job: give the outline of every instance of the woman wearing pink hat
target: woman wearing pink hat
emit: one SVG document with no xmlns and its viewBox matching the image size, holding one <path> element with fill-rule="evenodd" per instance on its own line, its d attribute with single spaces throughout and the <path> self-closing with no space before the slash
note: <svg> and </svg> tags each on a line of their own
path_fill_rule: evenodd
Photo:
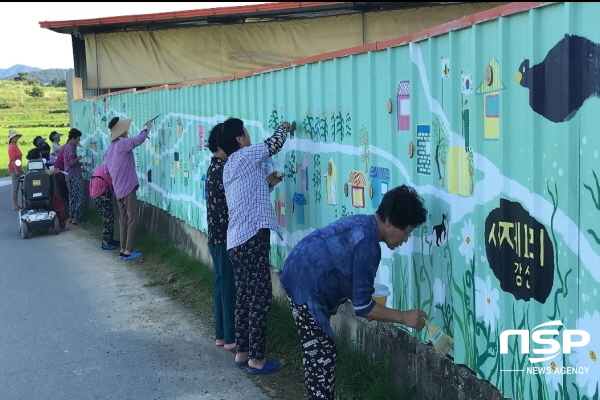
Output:
<svg viewBox="0 0 600 400">
<path fill-rule="evenodd" d="M 17 160 L 21 161 L 22 157 L 22 153 L 18 146 L 18 140 L 23 136 L 15 130 L 10 130 L 8 137 L 9 144 L 8 147 L 8 153 L 9 159 L 8 170 L 10 174 L 12 182 L 12 190 L 11 194 L 12 204 L 12 210 L 17 211 L 22 208 L 17 201 L 17 197 L 20 177 L 23 173 L 23 169 L 21 163 L 17 163 Z"/>
</svg>

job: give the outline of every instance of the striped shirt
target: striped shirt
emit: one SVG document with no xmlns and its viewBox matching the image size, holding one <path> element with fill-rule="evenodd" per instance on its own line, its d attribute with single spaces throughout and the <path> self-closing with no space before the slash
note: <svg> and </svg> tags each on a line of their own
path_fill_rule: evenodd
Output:
<svg viewBox="0 0 600 400">
<path fill-rule="evenodd" d="M 228 250 L 244 243 L 255 235 L 261 228 L 268 228 L 276 231 L 282 240 L 282 235 L 269 194 L 269 186 L 262 169 L 262 163 L 269 157 L 280 152 L 286 140 L 286 129 L 282 123 L 277 128 L 272 136 L 261 142 L 247 147 L 241 148 L 230 155 L 223 171 L 223 181 L 229 214 L 229 224 L 227 232 L 227 246 Z"/>
</svg>

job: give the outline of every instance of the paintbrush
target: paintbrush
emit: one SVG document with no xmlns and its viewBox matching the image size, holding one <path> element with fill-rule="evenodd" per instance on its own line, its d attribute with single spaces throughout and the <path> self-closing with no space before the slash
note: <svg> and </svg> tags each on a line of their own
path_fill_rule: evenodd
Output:
<svg viewBox="0 0 600 400">
<path fill-rule="evenodd" d="M 424 321 L 429 333 L 429 339 L 433 346 L 436 351 L 443 356 L 447 354 L 453 346 L 454 342 L 454 339 L 448 335 L 444 333 L 442 329 L 436 326 L 430 325 L 427 320 L 428 319 L 423 318 Z"/>
</svg>

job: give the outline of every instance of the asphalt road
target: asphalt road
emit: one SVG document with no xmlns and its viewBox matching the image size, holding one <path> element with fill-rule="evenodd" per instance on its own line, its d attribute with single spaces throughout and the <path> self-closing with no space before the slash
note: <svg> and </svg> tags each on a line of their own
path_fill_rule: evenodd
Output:
<svg viewBox="0 0 600 400">
<path fill-rule="evenodd" d="M 263 400 L 270 399 L 250 380 L 246 371 L 233 367 L 233 354 L 214 345 L 214 340 L 203 335 L 200 328 L 202 323 L 197 317 L 167 297 L 156 287 L 142 287 L 148 281 L 140 276 L 113 252 L 100 250 L 98 238 L 92 237 L 80 227 L 70 225 L 71 230 L 57 235 L 47 232 L 38 233 L 25 240 L 20 237 L 17 213 L 10 210 L 10 181 L 3 177 L 0 181 L 0 400 L 167 399 L 190 399 L 223 400 L 242 399 Z"/>
</svg>

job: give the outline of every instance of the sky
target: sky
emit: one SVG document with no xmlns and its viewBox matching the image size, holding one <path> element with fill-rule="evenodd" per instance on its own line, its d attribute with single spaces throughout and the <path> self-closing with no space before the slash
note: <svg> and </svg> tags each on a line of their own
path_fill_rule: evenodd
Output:
<svg viewBox="0 0 600 400">
<path fill-rule="evenodd" d="M 141 3 L 131 2 L 27 2 L 4 2 L 0 7 L 0 69 L 7 69 L 17 64 L 44 69 L 58 68 L 62 69 L 73 68 L 73 63 L 71 39 L 69 34 L 56 33 L 49 29 L 41 28 L 39 23 L 43 21 L 59 21 L 130 15 L 148 14 L 160 12 L 202 9 L 265 3 L 266 2 L 145 2 Z"/>
</svg>

